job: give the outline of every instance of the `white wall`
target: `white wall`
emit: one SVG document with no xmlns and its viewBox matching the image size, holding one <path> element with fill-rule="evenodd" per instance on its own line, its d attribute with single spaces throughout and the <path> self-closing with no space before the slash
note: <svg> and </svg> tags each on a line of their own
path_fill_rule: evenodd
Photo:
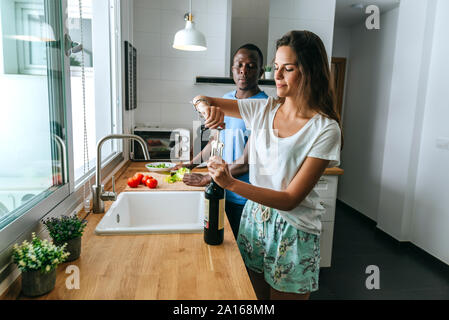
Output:
<svg viewBox="0 0 449 320">
<path fill-rule="evenodd" d="M 232 0 L 232 25 L 231 48 L 231 54 L 234 54 L 239 47 L 247 43 L 252 43 L 258 46 L 262 51 L 264 58 L 263 65 L 267 64 L 268 32 L 270 0 Z"/>
<path fill-rule="evenodd" d="M 383 158 L 383 152 L 388 111 L 391 80 L 396 37 L 396 25 L 398 14 L 398 8 L 381 15 L 381 30 L 367 30 L 364 23 L 345 30 L 340 29 L 335 40 L 334 47 L 340 47 L 340 52 L 349 56 L 347 70 L 346 95 L 344 107 L 343 130 L 345 143 L 341 156 L 342 168 L 345 169 L 345 174 L 339 178 L 338 198 L 347 204 L 376 221 L 378 206 Z M 341 33 L 349 30 L 349 36 Z M 347 42 L 350 37 L 349 54 Z M 336 44 L 343 39 L 343 44 Z"/>
<path fill-rule="evenodd" d="M 448 247 L 449 241 L 449 201 L 447 183 L 449 177 L 447 167 L 449 160 L 449 151 L 436 148 L 436 140 L 441 137 L 449 139 L 449 100 L 447 99 L 448 85 L 447 75 L 449 74 L 449 39 L 447 35 L 449 28 L 449 1 L 439 0 L 437 6 L 435 19 L 434 32 L 428 81 L 428 89 L 426 97 L 424 114 L 422 118 L 422 131 L 418 159 L 416 185 L 414 196 L 414 214 L 412 218 L 411 237 L 412 242 L 449 264 L 449 251 Z"/>
<path fill-rule="evenodd" d="M 350 53 L 351 37 L 351 28 L 347 27 L 335 27 L 334 29 L 333 40 L 332 57 L 342 57 L 349 58 Z"/>
<path fill-rule="evenodd" d="M 173 39 L 176 32 L 184 28 L 185 24 L 183 17 L 188 10 L 188 1 L 182 2 L 174 0 L 157 1 L 153 0 L 134 0 L 134 24 L 133 33 L 134 45 L 138 51 L 138 106 L 134 114 L 134 121 L 136 125 L 142 124 L 166 127 L 183 127 L 191 129 L 193 120 L 198 120 L 197 115 L 189 102 L 196 95 L 201 94 L 215 96 L 221 96 L 229 90 L 224 86 L 194 85 L 196 76 L 223 76 L 228 75 L 229 62 L 226 62 L 226 51 L 230 49 L 230 44 L 226 43 L 228 25 L 227 21 L 231 12 L 228 12 L 228 0 L 201 0 L 193 1 L 192 6 L 196 28 L 206 35 L 208 50 L 201 52 L 190 52 L 176 50 L 172 48 Z"/>
<path fill-rule="evenodd" d="M 340 178 L 338 198 L 377 222 L 377 227 L 400 241 L 410 241 L 446 263 L 449 263 L 448 236 L 449 217 L 448 213 L 449 201 L 446 184 L 448 177 L 446 167 L 449 162 L 449 151 L 437 148 L 437 139 L 442 138 L 449 139 L 447 85 L 449 42 L 447 35 L 449 28 L 449 2 L 440 0 L 402 0 L 399 8 L 381 15 L 381 30 L 370 32 L 360 26 L 351 27 L 351 43 L 349 55 L 349 71 L 344 123 L 345 145 L 342 155 L 342 164 L 346 173 Z"/>
<path fill-rule="evenodd" d="M 269 27 L 267 61 L 272 61 L 275 54 L 275 45 L 276 41 L 289 31 L 294 30 L 305 30 L 312 31 L 320 37 L 324 44 L 329 58 L 329 63 L 332 55 L 332 48 L 336 0 L 270 0 Z"/>
<path fill-rule="evenodd" d="M 418 163 L 419 142 L 421 138 L 422 119 L 427 83 L 427 77 L 433 31 L 431 29 L 434 0 L 423 1 L 417 0 L 402 0 L 399 9 L 396 49 L 393 57 L 394 61 L 392 83 L 387 117 L 388 121 L 386 129 L 382 171 L 380 183 L 380 190 L 378 214 L 377 219 L 378 227 L 399 240 L 410 240 L 410 221 L 413 208 L 413 198 L 416 181 L 416 170 Z"/>
</svg>

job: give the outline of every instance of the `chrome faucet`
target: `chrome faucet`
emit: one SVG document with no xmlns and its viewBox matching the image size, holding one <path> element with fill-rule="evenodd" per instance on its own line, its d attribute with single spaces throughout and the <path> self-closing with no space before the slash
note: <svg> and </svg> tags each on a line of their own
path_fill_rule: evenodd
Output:
<svg viewBox="0 0 449 320">
<path fill-rule="evenodd" d="M 104 192 L 104 185 L 101 184 L 101 148 L 104 142 L 108 140 L 115 139 L 133 139 L 137 141 L 141 146 L 143 150 L 145 160 L 150 160 L 150 158 L 147 144 L 142 138 L 136 135 L 130 134 L 113 134 L 106 136 L 99 141 L 97 145 L 97 155 L 96 178 L 96 184 L 92 188 L 92 194 L 93 204 L 92 211 L 95 213 L 105 213 L 104 201 L 115 201 L 116 197 L 114 177 L 112 179 L 112 186 L 113 190 L 110 192 Z"/>
</svg>

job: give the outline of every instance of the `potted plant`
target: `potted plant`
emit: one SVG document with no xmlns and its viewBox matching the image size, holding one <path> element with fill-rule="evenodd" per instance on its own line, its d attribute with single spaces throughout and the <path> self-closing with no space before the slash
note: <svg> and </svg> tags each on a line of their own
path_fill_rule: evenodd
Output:
<svg viewBox="0 0 449 320">
<path fill-rule="evenodd" d="M 266 65 L 264 68 L 265 79 L 273 79 L 273 69 L 271 65 Z"/>
<path fill-rule="evenodd" d="M 32 239 L 29 243 L 26 239 L 21 245 L 15 244 L 13 247 L 13 260 L 22 272 L 22 293 L 27 296 L 38 296 L 49 292 L 55 287 L 56 275 L 56 268 L 60 263 L 64 262 L 68 255 L 65 251 L 65 245 L 60 247 L 55 245 L 51 242 L 36 237 L 35 233 L 32 233 Z"/>
<path fill-rule="evenodd" d="M 70 216 L 65 216 L 50 218 L 43 221 L 44 224 L 49 232 L 50 235 L 56 245 L 62 245 L 67 243 L 66 251 L 70 254 L 66 261 L 72 261 L 78 259 L 80 255 L 81 251 L 81 239 L 84 229 L 87 224 L 87 220 L 82 220 L 78 218 L 76 214 Z"/>
</svg>

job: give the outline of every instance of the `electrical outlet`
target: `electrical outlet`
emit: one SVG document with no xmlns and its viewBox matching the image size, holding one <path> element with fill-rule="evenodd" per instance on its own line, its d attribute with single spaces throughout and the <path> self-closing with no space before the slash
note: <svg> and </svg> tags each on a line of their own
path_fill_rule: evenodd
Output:
<svg viewBox="0 0 449 320">
<path fill-rule="evenodd" d="M 436 139 L 436 145 L 438 149 L 448 150 L 449 152 L 449 138 L 443 138 L 441 137 Z"/>
</svg>

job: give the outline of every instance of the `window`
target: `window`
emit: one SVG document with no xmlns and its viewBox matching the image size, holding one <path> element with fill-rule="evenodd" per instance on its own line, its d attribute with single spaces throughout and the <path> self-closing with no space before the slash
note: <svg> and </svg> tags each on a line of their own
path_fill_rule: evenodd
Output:
<svg viewBox="0 0 449 320">
<path fill-rule="evenodd" d="M 105 0 L 101 1 L 82 0 L 82 25 L 80 20 L 79 0 L 68 0 L 68 23 L 69 33 L 73 41 L 80 43 L 82 35 L 84 47 L 84 64 L 85 68 L 84 81 L 82 76 L 81 67 L 83 60 L 81 53 L 72 54 L 70 58 L 72 121 L 73 131 L 75 180 L 77 184 L 83 181 L 86 175 L 84 171 L 84 111 L 86 112 L 89 167 L 91 169 L 95 167 L 96 157 L 96 143 L 103 137 L 109 134 L 118 132 L 117 117 L 118 111 L 117 104 L 118 86 L 112 80 L 117 78 L 115 64 L 110 61 L 116 61 L 114 51 L 116 47 L 120 43 L 116 36 L 116 25 L 114 21 L 114 2 Z M 105 143 L 102 149 L 102 162 L 106 161 L 121 151 L 120 145 L 115 141 Z"/>
<path fill-rule="evenodd" d="M 75 203 L 81 193 L 76 187 L 93 174 L 96 158 L 96 143 L 102 137 L 109 134 L 121 132 L 121 117 L 120 70 L 121 56 L 118 0 L 0 0 L 0 93 L 2 100 L 0 107 L 0 255 L 21 235 L 27 232 L 41 218 L 55 208 L 63 207 L 64 203 Z M 114 141 L 105 144 L 102 151 L 103 163 L 120 159 L 121 141 Z M 78 53 L 67 56 L 64 45 L 66 32 L 76 42 L 83 42 L 84 54 Z M 90 172 L 84 173 L 84 122 L 86 118 Z M 79 8 L 80 1 L 82 5 L 82 20 Z"/>
<path fill-rule="evenodd" d="M 0 57 L 2 62 L 0 72 L 0 86 L 2 101 L 0 105 L 0 144 L 1 148 L 0 167 L 0 230 L 20 217 L 45 199 L 48 207 L 60 201 L 69 194 L 67 182 L 67 143 L 66 120 L 64 104 L 64 51 L 55 47 L 61 26 L 60 7 L 56 4 L 49 5 L 44 15 L 44 0 L 29 3 L 17 2 L 9 0 L 1 0 L 1 20 Z M 31 55 L 27 56 L 28 66 L 39 66 L 39 72 L 34 75 L 21 73 L 18 62 L 25 57 L 17 53 L 24 49 Z M 42 28 L 35 34 L 30 33 L 33 28 L 43 26 L 53 33 L 53 38 L 46 38 Z"/>
</svg>

